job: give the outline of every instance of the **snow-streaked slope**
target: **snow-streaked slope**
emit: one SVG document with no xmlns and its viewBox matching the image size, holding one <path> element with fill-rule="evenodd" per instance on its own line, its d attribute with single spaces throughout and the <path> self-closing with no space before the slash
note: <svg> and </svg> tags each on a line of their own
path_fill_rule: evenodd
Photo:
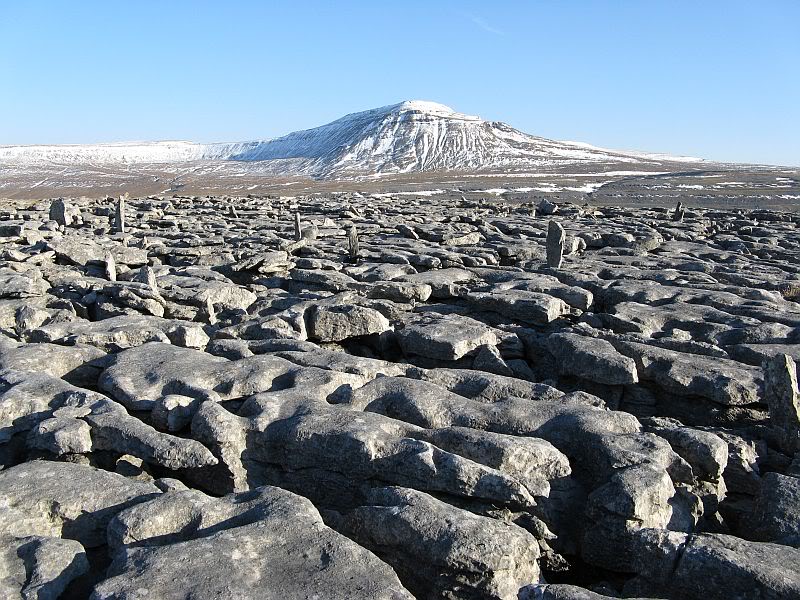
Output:
<svg viewBox="0 0 800 600">
<path fill-rule="evenodd" d="M 222 144 L 201 144 L 184 141 L 162 141 L 160 142 L 126 142 L 102 144 L 72 145 L 0 146 L 0 162 L 16 163 L 25 162 L 35 164 L 45 162 L 68 164 L 93 163 L 97 164 L 110 163 L 169 163 L 202 160 L 227 160 L 231 155 L 242 153 L 259 144 L 259 142 L 253 142 Z"/>
<path fill-rule="evenodd" d="M 321 127 L 297 132 L 272 140 L 233 143 L 201 144 L 180 141 L 51 146 L 0 146 L 0 164 L 12 164 L 16 166 L 102 164 L 126 165 L 204 161 L 235 161 L 240 164 L 257 163 L 258 172 L 332 178 L 356 175 L 447 170 L 492 171 L 514 171 L 574 164 L 614 163 L 653 164 L 658 161 L 674 161 L 682 159 L 628 152 L 616 152 L 574 142 L 558 142 L 525 134 L 503 123 L 482 120 L 478 117 L 458 113 L 444 105 L 423 101 L 409 101 L 348 115 Z"/>
</svg>

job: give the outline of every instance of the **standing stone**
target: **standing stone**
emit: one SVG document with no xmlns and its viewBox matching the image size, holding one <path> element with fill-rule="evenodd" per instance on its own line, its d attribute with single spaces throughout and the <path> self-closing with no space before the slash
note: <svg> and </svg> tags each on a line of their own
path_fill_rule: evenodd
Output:
<svg viewBox="0 0 800 600">
<path fill-rule="evenodd" d="M 294 229 L 295 241 L 300 241 L 302 238 L 302 233 L 300 215 L 299 211 L 294 212 Z"/>
<path fill-rule="evenodd" d="M 66 219 L 67 207 L 66 202 L 60 198 L 51 202 L 49 213 L 49 219 L 55 221 L 59 225 L 66 226 Z"/>
<path fill-rule="evenodd" d="M 565 238 L 565 232 L 563 228 L 558 222 L 551 220 L 548 226 L 548 231 L 546 243 L 546 253 L 547 263 L 549 267 L 557 269 L 562 266 Z"/>
<path fill-rule="evenodd" d="M 232 218 L 238 218 L 238 214 L 233 204 L 232 203 L 228 205 L 228 216 Z"/>
<path fill-rule="evenodd" d="M 779 434 L 779 438 L 782 449 L 788 453 L 793 454 L 800 449 L 800 392 L 798 388 L 797 370 L 795 361 L 788 354 L 779 354 L 766 362 L 764 366 L 765 380 L 765 394 L 770 416 L 770 424 Z"/>
<path fill-rule="evenodd" d="M 117 273 L 115 260 L 113 256 L 110 252 L 106 252 L 104 259 L 105 267 L 105 271 L 106 277 L 109 281 L 113 282 L 117 282 Z"/>
<path fill-rule="evenodd" d="M 351 262 L 356 263 L 358 259 L 359 249 L 359 241 L 358 232 L 355 225 L 351 225 L 348 230 L 348 243 L 349 257 Z"/>
<path fill-rule="evenodd" d="M 682 202 L 678 202 L 675 210 L 673 214 L 673 221 L 682 222 L 685 214 L 685 211 L 683 207 Z"/>
<path fill-rule="evenodd" d="M 125 205 L 128 194 L 120 195 L 117 200 L 114 218 L 114 231 L 117 233 L 125 233 Z"/>
</svg>

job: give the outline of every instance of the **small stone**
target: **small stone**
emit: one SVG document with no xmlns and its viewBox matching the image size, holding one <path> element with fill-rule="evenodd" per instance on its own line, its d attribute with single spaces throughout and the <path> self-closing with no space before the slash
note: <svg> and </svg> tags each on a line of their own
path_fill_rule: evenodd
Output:
<svg viewBox="0 0 800 600">
<path fill-rule="evenodd" d="M 380 333 L 388 330 L 390 326 L 388 319 L 375 309 L 354 305 L 337 305 L 329 307 L 320 306 L 313 310 L 307 319 L 309 339 L 334 342 L 342 341 L 349 338 Z"/>
<path fill-rule="evenodd" d="M 350 261 L 355 264 L 358 260 L 359 248 L 359 241 L 358 232 L 355 225 L 351 225 L 348 230 L 348 250 Z"/>
<path fill-rule="evenodd" d="M 543 199 L 540 203 L 537 209 L 538 213 L 544 215 L 552 215 L 558 212 L 558 206 L 554 203 L 549 200 Z"/>
<path fill-rule="evenodd" d="M 51 315 L 47 311 L 31 306 L 23 306 L 17 310 L 15 317 L 15 329 L 18 335 L 21 335 L 28 331 L 35 329 L 43 325 Z"/>
<path fill-rule="evenodd" d="M 472 368 L 475 369 L 506 376 L 515 376 L 515 373 L 503 359 L 499 351 L 496 346 L 488 345 L 484 345 L 478 351 L 473 362 Z"/>
<path fill-rule="evenodd" d="M 439 360 L 456 360 L 485 345 L 496 345 L 499 341 L 495 333 L 487 326 L 476 320 L 456 315 L 445 315 L 439 316 L 432 314 L 408 325 L 397 333 L 399 345 L 407 355 L 416 355 Z"/>
<path fill-rule="evenodd" d="M 117 282 L 117 269 L 115 261 L 113 255 L 110 253 L 106 253 L 104 262 L 105 264 L 105 271 L 106 277 L 109 281 L 113 282 Z"/>
<path fill-rule="evenodd" d="M 64 417 L 57 417 L 41 421 L 29 434 L 29 443 L 32 447 L 47 451 L 57 455 L 70 454 L 86 454 L 92 450 L 91 429 L 87 423 L 79 419 Z"/>
<path fill-rule="evenodd" d="M 158 427 L 172 431 L 179 431 L 184 428 L 190 423 L 198 404 L 198 399 L 178 394 L 169 394 L 156 401 L 152 411 L 152 416 L 154 424 Z"/>
<path fill-rule="evenodd" d="M 68 227 L 81 223 L 80 212 L 77 208 L 62 198 L 52 201 L 49 212 L 49 218 L 61 226 Z"/>
<path fill-rule="evenodd" d="M 131 280 L 133 281 L 147 284 L 154 292 L 158 293 L 157 279 L 152 268 L 148 266 L 144 266 L 138 270 Z"/>
<path fill-rule="evenodd" d="M 204 310 L 206 319 L 210 325 L 215 325 L 217 322 L 217 316 L 213 301 L 209 298 L 206 298 L 204 305 Z"/>
</svg>

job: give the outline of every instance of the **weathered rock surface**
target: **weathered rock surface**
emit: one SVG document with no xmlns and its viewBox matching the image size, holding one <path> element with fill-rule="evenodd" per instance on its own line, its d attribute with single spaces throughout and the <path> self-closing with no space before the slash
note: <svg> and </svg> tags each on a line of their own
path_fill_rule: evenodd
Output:
<svg viewBox="0 0 800 600">
<path fill-rule="evenodd" d="M 533 535 L 516 525 L 503 523 L 450 506 L 418 491 L 400 488 L 375 489 L 368 497 L 368 505 L 356 508 L 342 517 L 336 526 L 355 540 L 371 549 L 395 568 L 408 583 L 409 589 L 419 598 L 463 597 L 470 598 L 515 599 L 520 588 L 538 580 L 537 558 L 538 546 Z"/>
<path fill-rule="evenodd" d="M 50 537 L 33 536 L 19 537 L 0 535 L 0 593 L 5 598 L 20 598 L 24 600 L 57 600 L 71 581 L 88 571 L 89 565 L 83 547 L 76 541 Z"/>
<path fill-rule="evenodd" d="M 589 338 L 573 334 L 556 334 L 548 338 L 548 348 L 552 354 L 560 372 L 599 383 L 611 385 L 620 385 L 638 383 L 636 364 L 632 359 L 622 355 L 606 340 Z"/>
<path fill-rule="evenodd" d="M 318 307 L 312 310 L 307 323 L 309 338 L 316 341 L 331 342 L 339 342 L 349 338 L 382 333 L 390 328 L 389 320 L 376 310 L 356 305 L 340 305 L 329 307 Z"/>
<path fill-rule="evenodd" d="M 440 316 L 436 315 L 428 315 L 420 320 L 408 325 L 398 333 L 398 342 L 406 354 L 417 355 L 435 359 L 448 360 L 456 360 L 484 345 L 494 345 L 500 342 L 493 331 L 485 325 L 472 319 L 455 315 Z"/>
<path fill-rule="evenodd" d="M 91 198 L 3 204 L 0 228 L 0 537 L 0 595 L 12 597 L 121 598 L 509 598 L 798 598 L 798 359 L 800 355 L 800 217 L 770 210 L 709 210 L 681 205 L 677 220 L 673 209 L 601 207 L 508 191 L 487 200 L 478 192 L 448 190 L 430 196 L 328 192 L 306 196 Z"/>
<path fill-rule="evenodd" d="M 118 514 L 109 528 L 109 541 L 116 554 L 107 579 L 96 587 L 92 599 L 156 597 L 166 599 L 181 598 L 300 598 L 377 599 L 396 600 L 413 598 L 400 583 L 391 568 L 356 543 L 325 526 L 318 512 L 308 500 L 281 489 L 269 487 L 219 499 L 191 490 L 172 492 Z"/>
<path fill-rule="evenodd" d="M 710 534 L 688 535 L 656 530 L 644 530 L 641 540 L 642 551 L 637 560 L 642 581 L 637 582 L 639 588 L 661 596 L 675 598 L 720 600 L 745 595 L 757 598 L 800 598 L 800 550 L 777 544 L 750 542 L 728 535 Z"/>
<path fill-rule="evenodd" d="M 122 476 L 92 467 L 77 464 L 43 461 L 32 461 L 0 472 L 0 500 L 5 509 L 0 516 L 0 533 L 21 537 L 31 536 L 60 537 L 79 541 L 86 549 L 105 545 L 107 527 L 114 515 L 125 508 L 150 499 L 162 492 L 152 484 L 133 481 Z"/>
<path fill-rule="evenodd" d="M 761 481 L 761 490 L 754 503 L 754 516 L 750 531 L 751 539 L 785 544 L 800 548 L 800 479 L 773 472 L 765 474 Z"/>
</svg>

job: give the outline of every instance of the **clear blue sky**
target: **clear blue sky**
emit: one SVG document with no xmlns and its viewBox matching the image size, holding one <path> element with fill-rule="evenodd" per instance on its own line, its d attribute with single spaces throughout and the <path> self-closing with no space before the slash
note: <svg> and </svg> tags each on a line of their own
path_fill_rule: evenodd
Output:
<svg viewBox="0 0 800 600">
<path fill-rule="evenodd" d="M 67 143 L 156 139 L 227 141 L 267 138 L 325 123 L 345 114 L 410 99 L 436 100 L 464 112 L 506 122 L 526 132 L 558 139 L 584 141 L 608 147 L 688 154 L 712 159 L 800 165 L 800 0 L 663 0 L 535 0 L 511 2 L 435 1 L 226 1 L 44 1 L 0 0 L 0 144 Z"/>
</svg>

